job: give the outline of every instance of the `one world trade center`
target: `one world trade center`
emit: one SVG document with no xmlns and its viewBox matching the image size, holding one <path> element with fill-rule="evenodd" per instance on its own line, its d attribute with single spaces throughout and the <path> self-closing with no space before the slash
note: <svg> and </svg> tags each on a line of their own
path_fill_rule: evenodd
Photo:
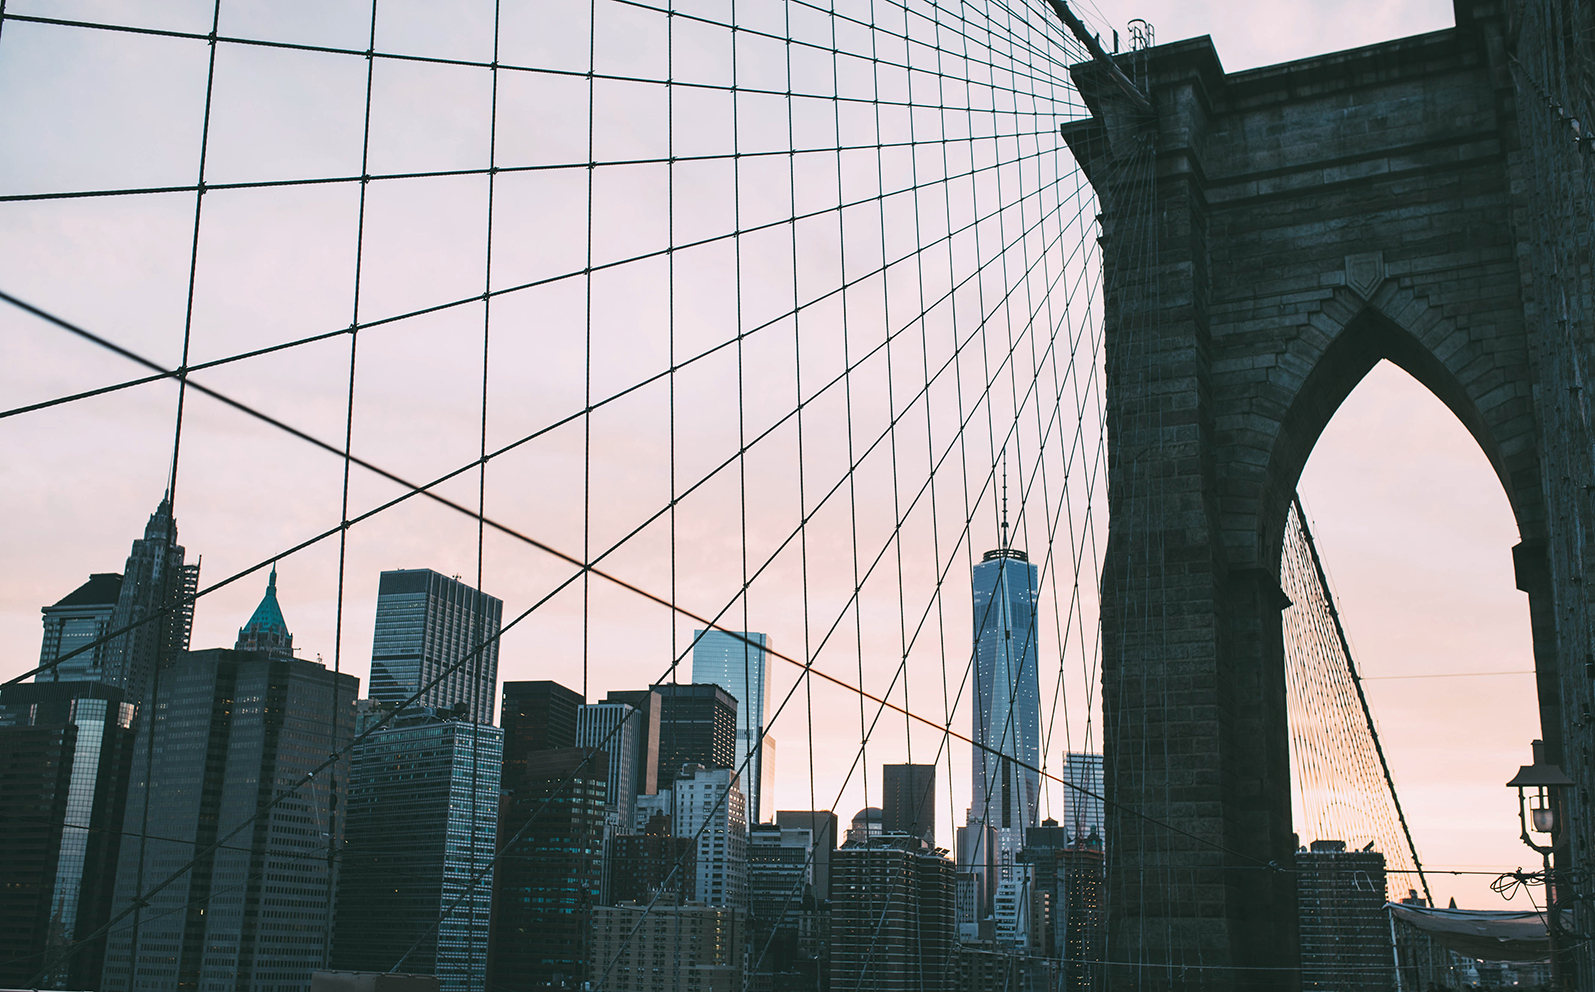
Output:
<svg viewBox="0 0 1595 992">
<path fill-rule="evenodd" d="M 1041 752 L 1036 611 L 1038 572 L 1025 552 L 1008 546 L 1005 526 L 1003 547 L 986 552 L 972 571 L 974 708 L 973 714 L 972 799 L 965 829 L 960 831 L 960 870 L 965 876 L 959 916 L 967 924 L 995 915 L 999 939 L 1021 940 L 1025 922 L 1020 908 L 1001 905 L 1024 891 L 1019 855 L 1023 847 L 1025 828 L 1036 826 L 1040 791 Z M 1005 900 L 1003 891 L 1018 889 Z"/>
</svg>

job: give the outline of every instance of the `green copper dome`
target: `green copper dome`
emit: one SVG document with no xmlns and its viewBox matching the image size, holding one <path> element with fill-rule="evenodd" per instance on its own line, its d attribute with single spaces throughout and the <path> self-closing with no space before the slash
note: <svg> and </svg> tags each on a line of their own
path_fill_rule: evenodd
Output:
<svg viewBox="0 0 1595 992">
<path fill-rule="evenodd" d="M 239 632 L 235 650 L 248 650 L 277 656 L 292 657 L 292 636 L 287 627 L 278 602 L 276 586 L 277 574 L 273 566 L 265 594 L 248 622 Z"/>
</svg>

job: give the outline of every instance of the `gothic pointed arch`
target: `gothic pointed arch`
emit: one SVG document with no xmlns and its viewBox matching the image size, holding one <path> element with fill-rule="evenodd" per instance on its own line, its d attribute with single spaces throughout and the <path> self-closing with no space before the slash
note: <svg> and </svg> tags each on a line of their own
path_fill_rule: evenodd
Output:
<svg viewBox="0 0 1595 992">
<path fill-rule="evenodd" d="M 1347 287 L 1336 287 L 1287 349 L 1293 363 L 1308 370 L 1287 391 L 1285 406 L 1264 465 L 1235 461 L 1237 476 L 1261 476 L 1263 495 L 1256 508 L 1256 562 L 1277 573 L 1282 537 L 1293 491 L 1320 436 L 1347 397 L 1381 361 L 1388 361 L 1405 371 L 1439 400 L 1469 432 L 1492 467 L 1511 506 L 1524 541 L 1531 544 L 1543 539 L 1544 513 L 1526 349 L 1519 334 L 1488 341 L 1460 326 L 1398 279 L 1388 279 L 1366 299 Z M 1238 559 L 1249 559 L 1251 548 L 1239 548 Z"/>
</svg>

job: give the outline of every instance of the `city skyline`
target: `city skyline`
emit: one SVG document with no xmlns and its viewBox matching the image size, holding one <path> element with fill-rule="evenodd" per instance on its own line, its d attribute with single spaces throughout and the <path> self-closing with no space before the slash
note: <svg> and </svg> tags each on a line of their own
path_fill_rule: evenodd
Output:
<svg viewBox="0 0 1595 992">
<path fill-rule="evenodd" d="M 238 629 L 238 643 L 236 647 L 243 648 L 247 636 L 260 627 L 263 620 L 269 622 L 274 619 L 277 627 L 276 632 L 279 639 L 268 638 L 258 642 L 258 646 L 269 651 L 283 651 L 282 657 L 298 657 L 297 650 L 292 647 L 292 635 L 287 633 L 286 627 L 282 625 L 280 606 L 277 601 L 277 575 L 275 563 L 269 571 L 267 588 L 264 596 L 245 626 Z M 1068 760 L 1065 762 L 1067 770 L 1063 773 L 1060 783 L 1048 783 L 1060 786 L 1060 817 L 1069 815 L 1070 798 L 1066 795 L 1075 791 L 1068 783 L 1081 785 L 1100 793 L 1101 785 L 1100 754 L 1079 755 L 1072 753 L 1065 756 Z M 47 650 L 50 643 L 49 639 L 54 636 L 59 636 L 51 625 L 59 621 L 52 620 L 52 615 L 59 615 L 55 604 L 41 608 L 45 621 L 44 637 Z M 1072 765 L 1077 758 L 1084 758 L 1089 761 L 1094 758 L 1095 766 L 1087 771 L 1084 777 L 1077 778 Z M 106 588 L 106 580 L 115 577 L 104 575 L 91 576 L 91 581 L 71 595 L 75 595 L 89 588 L 93 581 L 99 581 L 99 588 Z M 423 568 L 409 570 L 418 574 L 426 574 L 445 583 L 450 581 L 432 570 Z M 1095 809 L 1100 817 L 1100 802 L 1087 798 L 1082 799 Z M 694 635 L 689 644 L 695 646 L 701 643 L 701 631 L 694 631 Z M 490 603 L 496 603 L 493 597 L 484 595 L 482 599 Z M 729 640 L 734 640 L 736 632 L 729 632 L 724 635 Z M 615 689 L 610 693 L 624 695 L 626 691 Z M 987 560 L 981 564 L 990 566 L 992 562 L 988 553 Z M 973 817 L 973 807 L 966 812 L 968 817 Z M 152 520 L 161 519 L 159 512 Z M 749 822 L 763 822 L 750 818 Z M 973 748 L 974 753 L 979 753 L 979 748 Z M 426 705 L 424 701 L 417 705 Z M 981 609 L 977 606 L 977 614 Z M 847 805 L 843 802 L 839 807 Z M 51 674 L 47 672 L 42 677 Z M 93 620 L 98 623 L 103 621 Z M 1030 566 L 1033 572 L 1034 566 Z"/>
<path fill-rule="evenodd" d="M 1453 726 L 1477 726 L 1497 721 L 1460 715 L 1464 712 L 1490 714 L 1498 699 L 1516 715 L 1532 697 L 1532 677 L 1513 676 L 1405 682 L 1384 677 L 1526 669 L 1526 620 L 1510 581 L 1509 547 L 1516 534 L 1502 519 L 1503 503 L 1464 431 L 1428 397 L 1386 369 L 1355 394 L 1332 426 L 1302 484 L 1309 507 L 1324 515 L 1318 524 L 1375 705 L 1388 734 L 1396 776 L 1411 799 L 1420 846 L 1445 830 L 1465 832 L 1471 846 L 1455 845 L 1431 863 L 1465 865 L 1464 852 L 1489 850 L 1488 862 L 1508 867 L 1514 852 L 1509 797 L 1496 781 L 1514 768 L 1527 740 L 1457 734 Z M 26 669 L 38 646 L 40 606 L 58 601 L 92 574 L 122 569 L 128 544 L 162 488 L 166 460 L 154 457 L 111 492 L 84 484 L 88 476 L 68 475 L 64 487 L 96 492 L 94 513 L 81 510 L 83 496 L 67 495 L 56 508 L 19 485 L 11 518 L 40 520 L 50 539 L 19 533 L 6 537 L 8 559 L 38 564 L 4 582 L 3 627 L 12 674 Z M 475 527 L 449 524 L 442 516 L 404 510 L 404 523 L 367 540 L 353 530 L 339 645 L 335 554 L 321 548 L 279 563 L 286 588 L 293 587 L 300 658 L 324 660 L 366 683 L 379 571 L 403 564 L 421 563 L 443 574 L 475 574 Z M 579 611 L 566 600 L 554 603 L 555 623 L 506 635 L 503 677 L 556 678 L 598 700 L 604 690 L 652 685 L 688 647 L 690 621 L 680 621 L 674 631 L 662 611 L 643 620 L 625 615 L 631 606 L 598 590 L 586 647 Z M 319 478 L 291 498 L 275 488 L 242 494 L 215 481 L 231 463 L 203 440 L 207 430 L 229 439 L 242 428 L 224 426 L 197 430 L 196 469 L 180 482 L 177 506 L 190 552 L 207 554 L 206 577 L 221 577 L 264 558 L 336 517 L 337 491 Z M 792 776 L 779 787 L 778 807 L 809 805 L 807 767 L 839 768 L 845 757 L 823 750 L 823 738 L 851 742 L 860 736 L 856 701 L 818 689 L 821 748 L 807 749 L 798 740 L 781 758 Z M 266 571 L 202 599 L 195 616 L 197 646 L 227 644 L 255 602 Z M 819 667 L 856 680 L 862 668 L 871 691 L 886 687 L 901 650 L 895 624 L 870 624 L 863 658 L 825 655 Z M 797 597 L 774 590 L 748 613 L 747 625 L 768 630 L 796 658 L 809 639 Z M 483 585 L 514 605 L 532 603 L 543 590 L 516 574 L 521 553 L 489 539 Z M 1417 576 L 1448 572 L 1477 574 L 1472 585 L 1399 580 L 1380 555 L 1398 539 L 1421 540 L 1436 554 Z M 684 588 L 683 601 L 708 615 L 730 600 L 695 551 L 683 549 Z M 1435 644 L 1424 644 L 1384 605 L 1402 600 L 1401 589 L 1428 588 Z M 1393 422 L 1413 425 L 1410 444 L 1370 465 L 1356 457 L 1353 433 L 1384 430 Z M 1151 13 L 1164 41 L 1200 32 L 1187 26 L 1223 12 L 1226 26 L 1244 23 L 1244 15 L 1199 5 L 1200 10 Z M 966 803 L 962 758 L 938 810 L 940 836 L 956 826 Z M 720 505 L 714 514 L 684 522 L 683 532 L 718 554 L 732 547 L 714 529 L 728 516 Z M 1090 749 L 1090 707 L 1083 705 L 1059 725 L 1070 750 Z M 1487 825 L 1476 827 L 1445 822 L 1459 779 Z M 934 752 L 938 742 L 928 736 L 871 745 L 896 761 Z M 1345 44 L 1409 33 L 1408 20 L 1393 23 L 1387 19 L 1332 31 L 1364 31 Z M 849 810 L 865 804 L 858 776 L 843 790 L 838 773 L 834 794 L 812 802 Z M 633 558 L 621 574 L 641 576 L 653 590 L 671 587 L 664 569 Z M 1368 509 L 1357 478 L 1396 506 L 1408 497 L 1407 517 Z M 914 708 L 935 714 L 941 679 L 913 686 Z M 1269 43 L 1266 26 L 1286 16 L 1263 11 L 1247 29 L 1255 51 Z M 1400 471 L 1403 462 L 1429 466 L 1434 489 Z M 1061 816 L 1063 795 L 1055 789 L 1043 796 L 1043 815 Z M 1447 498 L 1440 480 L 1463 479 L 1473 496 Z M 771 678 L 776 700 L 790 687 L 790 664 L 772 661 L 787 676 Z M 847 575 L 827 579 L 841 603 L 854 585 Z M 19 463 L 16 478 L 50 476 L 36 461 Z M 1343 35 L 1331 33 L 1292 43 L 1318 50 Z M 376 453 L 405 462 L 404 451 L 379 438 Z M 1467 747 L 1468 761 L 1457 761 L 1436 739 Z M 1411 16 L 1419 27 L 1441 26 L 1428 8 Z M 599 427 L 598 444 L 631 450 Z M 1069 664 L 1084 664 L 1090 654 L 1070 647 Z M 1073 700 L 1090 698 L 1084 684 L 1064 693 Z M 1471 887 L 1476 902 L 1491 897 L 1480 883 Z M 1494 847 L 1479 846 L 1496 833 L 1506 838 Z M 957 588 L 945 600 L 957 604 L 965 591 Z M 261 522 L 258 530 L 238 524 L 238 518 Z M 933 672 L 938 660 L 916 655 Z M 1512 685 L 1496 693 L 1477 685 Z M 1251 64 L 1278 60 L 1264 53 Z M 163 405 L 151 420 L 169 417 Z M 795 708 L 778 719 L 794 720 Z M 957 645 L 956 631 L 943 639 Z M 1232 50 L 1221 35 L 1221 52 Z"/>
</svg>

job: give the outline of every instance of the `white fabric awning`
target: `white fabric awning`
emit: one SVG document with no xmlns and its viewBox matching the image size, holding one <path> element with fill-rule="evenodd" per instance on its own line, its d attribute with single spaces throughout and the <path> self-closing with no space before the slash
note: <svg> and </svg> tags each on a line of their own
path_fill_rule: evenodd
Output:
<svg viewBox="0 0 1595 992">
<path fill-rule="evenodd" d="M 1460 954 L 1476 959 L 1502 961 L 1529 961 L 1546 959 L 1550 951 L 1545 920 L 1540 912 L 1443 909 L 1391 903 L 1386 907 L 1397 919 L 1427 934 L 1437 943 Z"/>
</svg>

